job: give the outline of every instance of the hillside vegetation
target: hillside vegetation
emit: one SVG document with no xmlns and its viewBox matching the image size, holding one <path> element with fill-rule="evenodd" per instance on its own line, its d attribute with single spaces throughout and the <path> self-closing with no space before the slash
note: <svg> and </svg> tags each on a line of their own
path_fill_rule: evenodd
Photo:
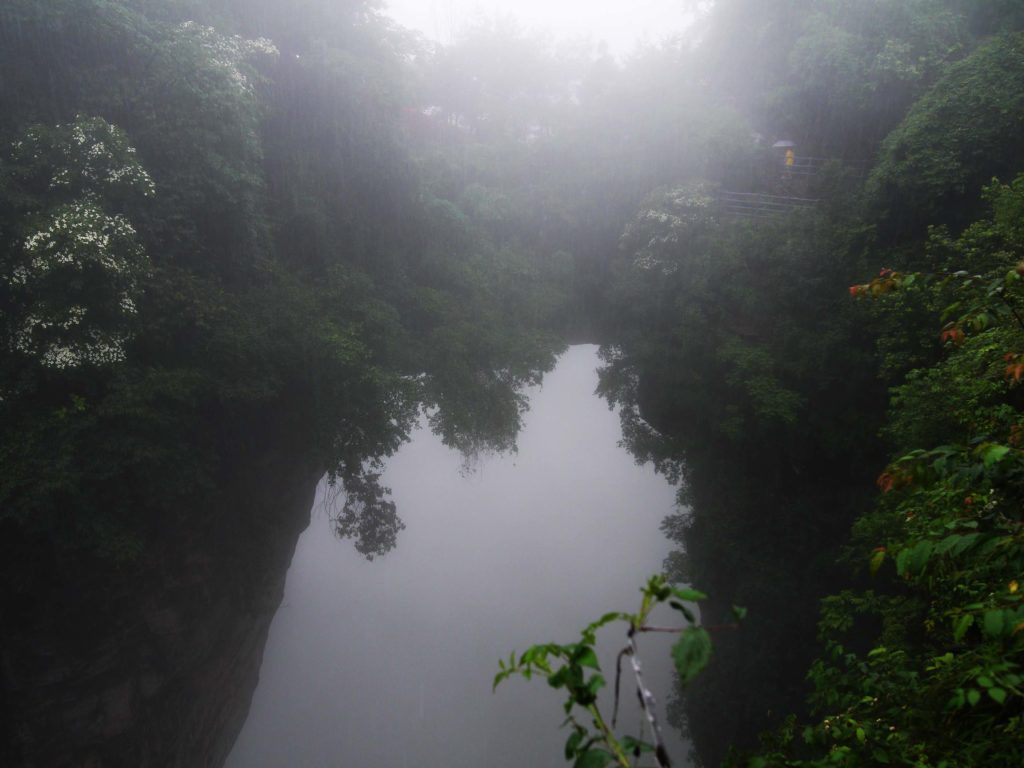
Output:
<svg viewBox="0 0 1024 768">
<path fill-rule="evenodd" d="M 567 342 L 602 343 L 601 394 L 622 412 L 624 444 L 680 485 L 679 508 L 662 526 L 679 548 L 666 562 L 667 577 L 705 590 L 702 621 L 716 625 L 741 604 L 748 612 L 740 630 L 717 633 L 708 670 L 678 691 L 671 719 L 688 729 L 703 765 L 1020 766 L 1024 760 L 1024 284 L 1024 11 L 1013 0 L 724 0 L 698 5 L 699 19 L 688 39 L 641 47 L 620 62 L 598 46 L 557 46 L 501 20 L 466 29 L 450 46 L 436 45 L 390 23 L 373 0 L 7 0 L 0 11 L 0 609 L 56 573 L 71 579 L 78 568 L 131 570 L 168 524 L 188 525 L 188 511 L 221 483 L 238 446 L 301 433 L 307 460 L 345 486 L 349 500 L 335 527 L 369 558 L 395 547 L 403 523 L 378 482 L 380 467 L 421 419 L 464 454 L 514 449 L 528 384 L 538 382 Z"/>
</svg>

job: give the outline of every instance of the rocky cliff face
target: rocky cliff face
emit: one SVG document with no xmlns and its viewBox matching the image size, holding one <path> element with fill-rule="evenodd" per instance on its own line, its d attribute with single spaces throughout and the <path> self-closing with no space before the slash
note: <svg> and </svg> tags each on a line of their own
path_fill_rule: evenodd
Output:
<svg viewBox="0 0 1024 768">
<path fill-rule="evenodd" d="M 0 643 L 0 764 L 28 768 L 221 767 L 246 717 L 256 683 L 270 622 L 283 596 L 284 580 L 300 533 L 308 523 L 319 470 L 279 445 L 273 449 L 249 448 L 226 471 L 222 489 L 161 526 L 160 534 L 138 563 L 120 570 L 94 563 L 81 569 L 36 569 L 45 576 L 3 608 Z"/>
</svg>

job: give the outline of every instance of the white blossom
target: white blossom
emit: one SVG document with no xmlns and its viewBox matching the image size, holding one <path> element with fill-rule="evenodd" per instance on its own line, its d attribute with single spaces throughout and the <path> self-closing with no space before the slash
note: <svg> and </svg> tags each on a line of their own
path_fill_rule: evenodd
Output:
<svg viewBox="0 0 1024 768">
<path fill-rule="evenodd" d="M 242 64 L 248 59 L 258 55 L 276 56 L 280 53 L 273 42 L 265 38 L 247 39 L 237 35 L 229 36 L 220 34 L 212 27 L 198 24 L 194 21 L 186 21 L 178 27 L 185 38 L 190 38 L 197 43 L 206 55 L 208 62 L 223 73 L 234 87 L 243 92 L 250 92 L 252 87 L 247 77 L 242 70 Z"/>
<path fill-rule="evenodd" d="M 44 296 L 48 287 L 68 284 L 66 273 L 82 275 L 76 282 L 89 286 L 100 280 L 114 291 L 116 315 L 126 319 L 137 314 L 137 275 L 149 263 L 135 239 L 135 228 L 122 216 L 105 214 L 94 201 L 87 199 L 59 207 L 51 216 L 45 227 L 27 237 L 22 245 L 27 261 L 17 266 L 5 280 L 10 285 Z M 89 300 L 96 300 L 85 286 L 76 300 L 53 303 L 38 299 L 31 310 L 13 328 L 13 346 L 16 351 L 34 357 L 45 367 L 63 370 L 87 364 L 106 365 L 122 361 L 129 336 L 125 329 L 90 327 L 86 321 L 90 315 Z"/>
<path fill-rule="evenodd" d="M 155 185 L 138 160 L 123 131 L 101 119 L 77 116 L 75 122 L 50 128 L 35 126 L 26 129 L 20 138 L 9 145 L 9 160 L 34 172 L 46 173 L 50 188 L 66 199 L 69 192 L 78 198 L 32 214 L 40 224 L 0 257 L 5 267 L 0 279 L 17 309 L 5 315 L 9 350 L 32 358 L 49 369 L 66 370 L 88 365 L 110 365 L 124 360 L 131 335 L 128 323 L 138 312 L 138 278 L 150 265 L 133 226 L 124 215 L 107 213 L 103 208 L 105 193 L 114 188 L 148 197 L 155 193 Z"/>
</svg>

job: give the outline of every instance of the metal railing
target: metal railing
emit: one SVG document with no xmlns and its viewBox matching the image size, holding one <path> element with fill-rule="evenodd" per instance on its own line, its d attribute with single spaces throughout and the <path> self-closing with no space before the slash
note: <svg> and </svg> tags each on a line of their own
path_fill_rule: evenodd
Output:
<svg viewBox="0 0 1024 768">
<path fill-rule="evenodd" d="M 787 164 L 783 159 L 783 171 L 798 176 L 812 176 L 817 175 L 821 168 L 828 160 L 824 158 L 808 157 L 796 156 L 792 164 Z"/>
<path fill-rule="evenodd" d="M 840 162 L 845 170 L 852 171 L 857 175 L 864 176 L 867 172 L 867 164 L 862 161 L 839 161 L 835 158 L 824 158 L 805 156 L 795 156 L 792 165 L 787 165 L 784 157 L 780 162 L 782 171 L 793 176 L 817 176 L 823 167 L 830 162 Z"/>
<path fill-rule="evenodd" d="M 760 219 L 767 219 L 779 215 L 789 214 L 797 210 L 815 207 L 819 201 L 815 199 L 774 195 L 758 193 L 747 193 L 722 190 L 718 192 L 718 201 L 721 214 L 725 216 L 731 216 Z"/>
</svg>

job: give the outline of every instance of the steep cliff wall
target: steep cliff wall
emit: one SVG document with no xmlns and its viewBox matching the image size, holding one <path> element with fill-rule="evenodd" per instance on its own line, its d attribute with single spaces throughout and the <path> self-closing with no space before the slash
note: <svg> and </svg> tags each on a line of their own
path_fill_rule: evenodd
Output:
<svg viewBox="0 0 1024 768">
<path fill-rule="evenodd" d="M 19 596 L 3 600 L 0 629 L 0 764 L 30 768 L 150 766 L 192 768 L 222 765 L 247 715 L 271 619 L 282 599 L 285 576 L 300 532 L 306 527 L 320 471 L 307 460 L 298 441 L 267 441 L 267 446 L 253 440 L 228 462 L 220 489 L 173 519 L 159 522 L 160 532 L 138 563 L 119 569 L 89 563 L 57 563 L 54 555 L 6 535 L 7 568 L 23 581 Z"/>
</svg>

